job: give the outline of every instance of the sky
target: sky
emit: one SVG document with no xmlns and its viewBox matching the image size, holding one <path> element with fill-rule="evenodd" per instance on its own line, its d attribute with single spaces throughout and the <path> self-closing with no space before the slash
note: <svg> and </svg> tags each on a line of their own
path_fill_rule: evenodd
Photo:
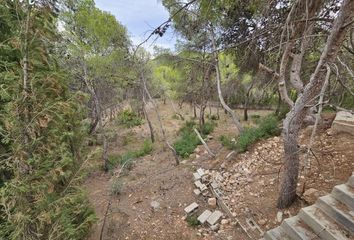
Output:
<svg viewBox="0 0 354 240">
<path fill-rule="evenodd" d="M 97 8 L 109 12 L 115 16 L 118 21 L 126 27 L 134 45 L 137 45 L 147 38 L 152 31 L 158 26 L 169 18 L 169 13 L 163 6 L 160 0 L 95 0 Z M 155 37 L 154 35 L 150 41 L 144 44 L 143 47 L 152 53 L 153 47 L 155 45 L 173 50 L 176 40 L 175 33 L 170 28 L 163 37 L 158 39 L 154 43 Z"/>
</svg>

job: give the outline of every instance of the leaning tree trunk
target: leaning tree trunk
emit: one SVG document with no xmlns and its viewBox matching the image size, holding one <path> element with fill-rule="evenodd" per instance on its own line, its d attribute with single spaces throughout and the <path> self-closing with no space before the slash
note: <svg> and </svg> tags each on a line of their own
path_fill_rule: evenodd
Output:
<svg viewBox="0 0 354 240">
<path fill-rule="evenodd" d="M 235 112 L 226 104 L 222 95 L 221 86 L 221 76 L 219 67 L 218 52 L 216 47 L 216 43 L 214 33 L 212 29 L 211 30 L 211 37 L 213 48 L 214 59 L 215 63 L 216 73 L 217 86 L 218 96 L 221 104 L 225 110 L 226 111 L 230 114 L 235 125 L 239 133 L 243 131 L 243 128 Z"/>
<path fill-rule="evenodd" d="M 326 66 L 332 62 L 336 57 L 354 17 L 354 1 L 350 0 L 345 0 L 342 4 L 341 8 L 334 23 L 330 34 L 327 40 L 326 44 L 316 68 L 304 90 L 303 94 L 297 99 L 294 105 L 284 121 L 283 135 L 284 141 L 285 162 L 284 163 L 284 172 L 281 185 L 280 195 L 278 201 L 278 207 L 282 209 L 290 206 L 296 198 L 296 191 L 298 179 L 299 167 L 299 153 L 298 138 L 300 129 L 308 110 L 308 106 L 317 97 L 320 92 L 325 80 L 326 70 Z"/>
<path fill-rule="evenodd" d="M 166 135 L 165 130 L 162 123 L 161 117 L 159 112 L 158 107 L 148 90 L 146 82 L 143 71 L 141 74 L 141 77 L 144 89 L 148 97 L 152 104 L 156 114 L 160 127 L 162 133 L 163 139 L 166 144 L 171 151 L 174 156 L 176 164 L 177 165 L 179 165 L 179 158 L 176 151 L 172 145 L 169 142 Z"/>
</svg>

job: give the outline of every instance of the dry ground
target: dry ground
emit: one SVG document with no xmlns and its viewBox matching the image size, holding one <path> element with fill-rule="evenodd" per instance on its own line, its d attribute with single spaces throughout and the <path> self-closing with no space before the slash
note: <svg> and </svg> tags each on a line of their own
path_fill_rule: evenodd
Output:
<svg viewBox="0 0 354 240">
<path fill-rule="evenodd" d="M 216 232 L 211 231 L 207 228 L 200 226 L 196 228 L 190 227 L 184 219 L 183 207 L 195 201 L 204 209 L 208 206 L 205 198 L 194 196 L 192 171 L 200 167 L 220 172 L 224 177 L 224 199 L 239 221 L 244 224 L 246 218 L 253 218 L 264 231 L 277 225 L 276 216 L 278 211 L 276 207 L 276 201 L 279 184 L 278 176 L 282 169 L 282 151 L 281 138 L 277 137 L 262 141 L 255 144 L 250 151 L 243 154 L 234 154 L 229 159 L 225 160 L 230 151 L 222 147 L 217 139 L 221 135 L 233 135 L 236 131 L 229 118 L 220 110 L 221 118 L 218 122 L 218 126 L 212 134 L 213 138 L 207 142 L 213 152 L 218 154 L 216 158 L 210 158 L 204 150 L 203 145 L 198 147 L 199 152 L 193 154 L 176 167 L 171 153 L 164 146 L 160 139 L 155 144 L 152 154 L 136 160 L 132 169 L 122 176 L 123 186 L 120 196 L 110 196 L 110 188 L 113 174 L 105 174 L 100 171 L 93 172 L 85 183 L 91 201 L 95 209 L 99 220 L 92 230 L 89 240 L 99 240 L 103 220 L 107 210 L 107 204 L 111 199 L 111 204 L 108 210 L 102 239 L 108 240 L 119 239 L 187 239 L 250 239 L 240 227 L 234 223 L 235 219 L 224 225 Z M 299 192 L 303 191 L 305 182 L 305 189 L 312 188 L 320 190 L 323 194 L 330 191 L 334 185 L 345 182 L 354 169 L 354 136 L 344 135 L 331 136 L 327 134 L 325 129 L 321 129 L 313 147 L 314 156 L 310 156 L 312 165 L 305 178 L 303 171 L 300 179 Z M 129 150 L 138 148 L 149 135 L 148 127 L 146 123 L 142 126 L 129 129 L 117 128 L 117 138 L 110 146 L 110 153 L 123 153 Z M 174 113 L 170 104 L 159 104 L 160 110 L 169 140 L 173 142 L 177 138 L 178 130 L 184 122 L 173 118 Z M 300 207 L 310 204 L 300 199 L 289 210 L 284 213 L 284 217 L 296 214 Z M 150 107 L 149 112 L 156 132 L 160 133 L 154 112 Z M 309 129 L 303 131 L 300 144 L 307 144 L 310 132 Z M 191 118 L 191 109 L 186 106 L 180 111 L 187 119 Z M 250 111 L 250 114 L 265 115 L 270 111 Z M 156 201 L 161 205 L 155 211 L 151 206 L 151 201 Z"/>
</svg>

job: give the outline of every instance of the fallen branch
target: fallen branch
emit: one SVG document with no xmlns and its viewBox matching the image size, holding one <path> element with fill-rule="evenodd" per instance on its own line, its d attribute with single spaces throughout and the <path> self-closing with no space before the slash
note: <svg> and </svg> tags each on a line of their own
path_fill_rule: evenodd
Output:
<svg viewBox="0 0 354 240">
<path fill-rule="evenodd" d="M 194 131 L 197 135 L 199 139 L 202 143 L 207 151 L 208 151 L 209 155 L 211 155 L 213 157 L 217 156 L 210 150 L 210 149 L 200 134 L 196 128 L 194 128 Z"/>
</svg>

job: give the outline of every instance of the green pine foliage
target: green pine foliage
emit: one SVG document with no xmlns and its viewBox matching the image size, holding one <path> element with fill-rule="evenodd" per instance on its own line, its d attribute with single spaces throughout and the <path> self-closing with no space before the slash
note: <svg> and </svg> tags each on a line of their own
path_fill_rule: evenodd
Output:
<svg viewBox="0 0 354 240">
<path fill-rule="evenodd" d="M 94 212 L 89 203 L 85 192 L 78 186 L 82 179 L 82 170 L 87 160 L 84 147 L 87 129 L 82 123 L 85 116 L 83 108 L 86 97 L 81 93 L 72 93 L 69 88 L 70 78 L 57 64 L 57 56 L 54 50 L 54 45 L 59 39 L 55 29 L 55 15 L 51 8 L 39 6 L 28 7 L 27 2 L 11 1 L 6 1 L 0 5 L 0 22 L 6 22 L 8 28 L 0 28 L 0 37 L 4 32 L 6 40 L 0 46 L 0 86 L 1 91 L 0 108 L 0 134 L 1 138 L 0 159 L 1 163 L 0 174 L 1 183 L 0 190 L 0 239 L 38 239 L 42 240 L 53 239 L 84 239 L 95 219 Z M 24 66 L 23 59 L 27 52 L 28 59 L 28 92 L 23 91 Z M 24 30 L 28 21 L 28 32 Z"/>
<path fill-rule="evenodd" d="M 118 124 L 122 125 L 128 128 L 131 128 L 136 126 L 140 126 L 143 122 L 142 118 L 140 118 L 137 114 L 130 110 L 124 110 L 118 114 L 118 119 L 117 117 Z"/>
</svg>

